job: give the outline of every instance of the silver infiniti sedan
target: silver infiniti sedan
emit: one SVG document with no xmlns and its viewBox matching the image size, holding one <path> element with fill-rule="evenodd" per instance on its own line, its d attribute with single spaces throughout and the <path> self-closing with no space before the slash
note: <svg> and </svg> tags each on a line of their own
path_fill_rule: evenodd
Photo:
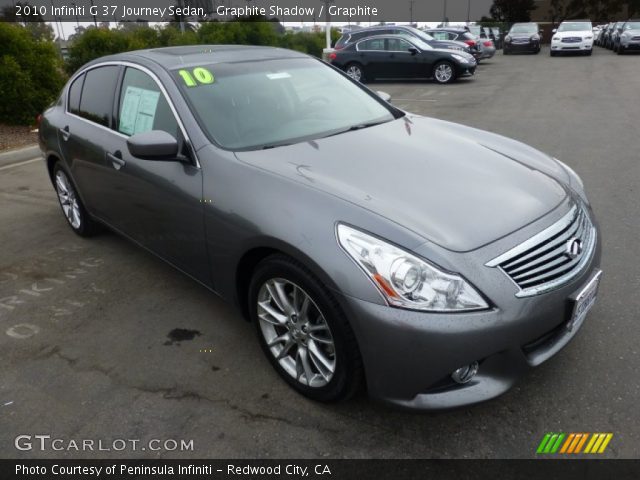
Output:
<svg viewBox="0 0 640 480">
<path fill-rule="evenodd" d="M 451 408 L 487 400 L 506 392 L 524 372 L 553 357 L 577 334 L 596 298 L 600 276 L 600 239 L 597 224 L 579 176 L 564 163 L 517 141 L 473 128 L 404 112 L 331 66 L 303 54 L 275 48 L 236 46 L 192 46 L 131 52 L 97 59 L 78 70 L 43 117 L 39 135 L 45 163 L 66 221 L 74 232 L 87 238 L 108 227 L 141 246 L 237 306 L 245 319 L 252 321 L 265 354 L 282 379 L 306 397 L 325 402 L 346 399 L 365 387 L 372 397 L 402 407 L 417 409 Z"/>
</svg>

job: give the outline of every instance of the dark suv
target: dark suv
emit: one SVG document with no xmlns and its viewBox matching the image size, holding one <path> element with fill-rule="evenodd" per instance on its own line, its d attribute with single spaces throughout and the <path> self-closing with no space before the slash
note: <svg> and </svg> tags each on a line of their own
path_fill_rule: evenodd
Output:
<svg viewBox="0 0 640 480">
<path fill-rule="evenodd" d="M 461 50 L 473 54 L 468 45 L 461 41 L 441 40 L 436 39 L 432 36 L 416 28 L 408 26 L 379 26 L 347 32 L 341 36 L 334 46 L 335 50 L 341 50 L 347 45 L 363 39 L 369 37 L 384 35 L 408 35 L 417 38 L 426 43 L 431 47 L 437 49 L 446 49 Z"/>
</svg>

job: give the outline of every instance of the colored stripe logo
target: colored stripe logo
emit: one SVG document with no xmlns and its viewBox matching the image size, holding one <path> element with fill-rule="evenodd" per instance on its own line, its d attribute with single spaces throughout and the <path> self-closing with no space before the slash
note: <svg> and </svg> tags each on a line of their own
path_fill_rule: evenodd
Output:
<svg viewBox="0 0 640 480">
<path fill-rule="evenodd" d="M 536 451 L 537 454 L 602 454 L 606 449 L 613 436 L 613 433 L 553 433 L 551 432 L 544 435 Z"/>
</svg>

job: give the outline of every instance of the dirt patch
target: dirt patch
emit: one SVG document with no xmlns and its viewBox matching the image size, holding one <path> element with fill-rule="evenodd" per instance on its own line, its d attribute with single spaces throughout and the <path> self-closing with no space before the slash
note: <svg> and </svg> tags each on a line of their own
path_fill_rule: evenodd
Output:
<svg viewBox="0 0 640 480">
<path fill-rule="evenodd" d="M 16 126 L 0 124 L 0 151 L 24 147 L 37 143 L 37 133 L 33 132 L 34 127 L 30 126 Z"/>
</svg>

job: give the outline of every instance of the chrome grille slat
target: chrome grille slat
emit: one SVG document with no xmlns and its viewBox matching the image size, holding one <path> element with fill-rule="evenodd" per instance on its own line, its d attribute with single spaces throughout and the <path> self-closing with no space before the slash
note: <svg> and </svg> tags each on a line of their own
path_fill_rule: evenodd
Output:
<svg viewBox="0 0 640 480">
<path fill-rule="evenodd" d="M 568 282 L 582 270 L 592 255 L 596 242 L 596 232 L 585 209 L 574 206 L 564 217 L 546 229 L 486 264 L 487 266 L 500 268 L 521 290 L 515 295 L 520 297 L 538 294 L 558 287 Z M 582 247 L 582 252 L 576 257 L 571 257 L 567 252 L 570 241 L 575 239 L 580 240 Z"/>
<path fill-rule="evenodd" d="M 546 242 L 544 242 L 538 247 L 531 250 L 531 252 L 526 255 L 516 259 L 518 263 L 506 262 L 501 265 L 502 268 L 509 271 L 509 273 L 516 273 L 512 269 L 518 266 L 517 270 L 521 270 L 520 265 L 529 265 L 527 260 L 545 253 L 549 250 L 554 250 L 560 246 L 564 247 L 566 243 L 566 238 L 569 238 L 575 235 L 580 226 L 579 222 L 575 222 L 565 229 L 552 237 Z"/>
</svg>

